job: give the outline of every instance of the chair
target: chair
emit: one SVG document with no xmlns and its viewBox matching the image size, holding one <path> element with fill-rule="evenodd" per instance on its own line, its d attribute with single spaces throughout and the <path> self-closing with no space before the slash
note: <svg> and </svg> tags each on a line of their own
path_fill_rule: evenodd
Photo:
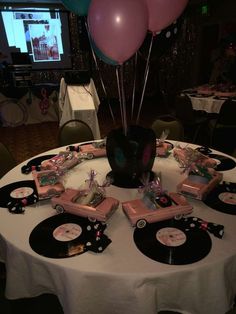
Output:
<svg viewBox="0 0 236 314">
<path fill-rule="evenodd" d="M 1 178 L 9 171 L 17 165 L 15 164 L 17 164 L 12 155 L 4 144 L 0 142 L 0 178 Z"/>
<path fill-rule="evenodd" d="M 216 149 L 225 153 L 229 154 L 233 154 L 236 148 L 235 138 L 236 136 L 236 100 L 228 99 L 222 105 L 219 113 L 217 119 L 212 120 L 209 122 L 209 126 L 211 137 L 211 146 Z"/>
<path fill-rule="evenodd" d="M 163 116 L 159 116 L 152 124 L 151 127 L 155 133 L 156 134 L 156 138 L 160 138 L 163 132 L 163 131 L 167 130 L 169 131 L 168 136 L 168 138 L 172 140 L 183 141 L 184 139 L 184 129 L 182 123 L 173 116 L 171 115 L 161 115 Z"/>
<path fill-rule="evenodd" d="M 201 140 L 200 135 L 200 131 L 206 130 L 209 120 L 207 114 L 203 114 L 201 110 L 200 112 L 194 110 L 190 99 L 187 95 L 176 95 L 175 100 L 175 114 L 177 118 L 181 121 L 184 127 L 186 137 L 193 143 L 195 143 L 200 140 Z M 204 144 L 206 143 L 201 143 Z"/>
<path fill-rule="evenodd" d="M 236 157 L 236 146 L 231 154 L 235 159 Z"/>
<path fill-rule="evenodd" d="M 88 124 L 81 120 L 73 119 L 72 119 L 63 124 L 59 129 L 58 136 L 58 142 L 59 146 L 64 146 L 87 141 L 94 140 L 94 137 L 91 129 L 88 125 Z"/>
</svg>

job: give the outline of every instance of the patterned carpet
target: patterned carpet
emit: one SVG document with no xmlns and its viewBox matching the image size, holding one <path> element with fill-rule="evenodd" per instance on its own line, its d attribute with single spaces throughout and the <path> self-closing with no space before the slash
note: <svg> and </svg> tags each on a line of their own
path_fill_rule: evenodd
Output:
<svg viewBox="0 0 236 314">
<path fill-rule="evenodd" d="M 17 162 L 18 163 L 22 162 L 38 154 L 53 148 L 57 147 L 57 142 L 58 122 L 45 122 L 45 123 L 25 125 L 20 126 L 16 127 L 2 127 L 0 130 L 0 141 L 5 144 Z"/>
<path fill-rule="evenodd" d="M 44 152 L 51 149 L 58 147 L 58 143 L 57 139 L 59 127 L 59 122 L 43 122 L 45 123 L 23 125 L 15 127 L 0 127 L 0 140 L 8 149 L 12 154 L 17 163 L 20 163 L 36 155 Z M 104 112 L 100 114 L 99 120 L 101 137 L 106 136 L 110 129 L 114 128 L 111 118 L 106 116 Z"/>
</svg>

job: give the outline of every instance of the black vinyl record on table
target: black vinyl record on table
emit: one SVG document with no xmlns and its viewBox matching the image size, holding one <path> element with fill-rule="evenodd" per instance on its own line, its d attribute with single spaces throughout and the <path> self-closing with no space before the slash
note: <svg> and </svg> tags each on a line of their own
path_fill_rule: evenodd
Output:
<svg viewBox="0 0 236 314">
<path fill-rule="evenodd" d="M 31 247 L 34 251 L 40 255 L 51 258 L 64 258 L 73 256 L 81 254 L 87 251 L 85 244 L 87 240 L 86 229 L 88 223 L 87 219 L 78 216 L 64 213 L 66 214 L 61 214 L 50 217 L 44 220 L 35 227 L 32 231 L 29 238 L 29 242 Z"/>
<path fill-rule="evenodd" d="M 224 155 L 210 153 L 209 155 L 208 153 L 209 158 L 215 159 L 219 161 L 220 163 L 216 166 L 215 170 L 218 171 L 224 171 L 232 169 L 236 166 L 236 162 L 232 159 L 226 156 L 222 156 Z"/>
<path fill-rule="evenodd" d="M 217 160 L 219 162 L 215 169 L 217 171 L 224 171 L 232 169 L 236 166 L 236 162 L 231 158 L 223 155 L 217 154 L 212 153 L 212 150 L 207 147 L 202 146 L 195 149 L 210 158 Z"/>
<path fill-rule="evenodd" d="M 205 204 L 214 209 L 223 213 L 234 215 L 236 215 L 236 183 L 228 182 L 222 182 L 224 183 L 220 184 L 216 187 L 209 193 L 204 201 Z"/>
<path fill-rule="evenodd" d="M 26 206 L 27 205 L 33 204 L 38 201 L 38 196 L 34 180 L 26 180 L 24 181 L 18 181 L 7 185 L 0 188 L 0 207 L 8 208 L 10 203 L 21 201 L 25 198 L 27 202 Z"/>
<path fill-rule="evenodd" d="M 136 228 L 134 232 L 134 240 L 137 247 L 144 255 L 156 261 L 167 264 L 174 265 L 181 265 L 194 263 L 202 259 L 210 252 L 212 244 L 211 239 L 207 231 L 200 229 L 187 229 L 181 221 L 179 220 L 172 219 L 149 224 L 142 229 Z"/>
<path fill-rule="evenodd" d="M 21 172 L 26 174 L 31 172 L 32 167 L 40 167 L 41 163 L 46 160 L 50 159 L 56 156 L 56 154 L 52 154 L 48 155 L 45 155 L 37 157 L 34 158 L 29 161 L 26 165 L 22 166 L 21 171 Z"/>
</svg>

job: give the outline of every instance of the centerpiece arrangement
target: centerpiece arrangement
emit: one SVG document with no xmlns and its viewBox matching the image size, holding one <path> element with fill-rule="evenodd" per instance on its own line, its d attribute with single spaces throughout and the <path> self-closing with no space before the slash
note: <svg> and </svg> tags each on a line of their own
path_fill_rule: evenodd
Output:
<svg viewBox="0 0 236 314">
<path fill-rule="evenodd" d="M 80 16 L 83 16 L 88 34 L 95 64 L 98 69 L 97 57 L 101 60 L 110 65 L 115 67 L 120 108 L 122 127 L 111 131 L 107 137 L 106 147 L 108 160 L 112 170 L 108 175 L 113 179 L 113 184 L 122 187 L 136 187 L 140 185 L 140 178 L 143 174 L 151 172 L 156 154 L 156 141 L 154 132 L 150 129 L 139 126 L 140 115 L 149 71 L 150 57 L 154 39 L 158 39 L 158 34 L 164 29 L 173 23 L 183 12 L 189 0 L 92 0 L 62 0 L 63 4 L 71 11 Z M 148 33 L 152 35 L 149 46 L 144 75 L 144 82 L 136 118 L 134 120 L 134 109 L 137 57 L 137 53 L 146 38 Z M 133 96 L 131 110 L 131 119 L 133 122 L 129 126 L 127 120 L 127 108 L 125 96 L 124 79 L 124 72 L 123 67 L 124 63 L 135 56 L 135 71 L 133 89 Z M 106 96 L 105 87 L 99 72 L 103 89 Z M 115 123 L 114 115 L 110 106 L 111 117 Z"/>
</svg>

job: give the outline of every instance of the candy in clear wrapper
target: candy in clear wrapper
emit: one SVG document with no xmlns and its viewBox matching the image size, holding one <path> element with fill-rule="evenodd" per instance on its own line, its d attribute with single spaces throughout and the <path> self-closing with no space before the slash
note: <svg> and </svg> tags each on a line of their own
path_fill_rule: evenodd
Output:
<svg viewBox="0 0 236 314">
<path fill-rule="evenodd" d="M 188 146 L 183 147 L 179 146 L 178 146 L 174 148 L 173 154 L 175 158 L 179 163 L 181 168 L 183 169 L 183 172 L 189 172 L 194 171 L 198 167 L 202 169 L 207 168 L 214 168 L 217 166 L 217 162 L 215 160 Z"/>
</svg>

